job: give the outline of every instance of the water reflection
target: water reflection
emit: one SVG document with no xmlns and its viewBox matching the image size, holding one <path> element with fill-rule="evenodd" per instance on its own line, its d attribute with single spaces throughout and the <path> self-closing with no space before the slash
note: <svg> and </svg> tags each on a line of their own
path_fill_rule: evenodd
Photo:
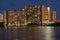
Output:
<svg viewBox="0 0 60 40">
<path fill-rule="evenodd" d="M 55 35 L 54 31 L 54 27 L 46 26 L 44 27 L 42 27 L 42 31 L 44 38 L 42 39 L 47 40 L 55 40 L 54 35 Z"/>
<path fill-rule="evenodd" d="M 55 40 L 54 35 L 55 35 L 54 28 L 55 27 L 45 26 L 33 26 L 25 27 L 27 26 L 23 26 L 21 27 L 10 27 L 5 29 L 5 40 Z"/>
</svg>

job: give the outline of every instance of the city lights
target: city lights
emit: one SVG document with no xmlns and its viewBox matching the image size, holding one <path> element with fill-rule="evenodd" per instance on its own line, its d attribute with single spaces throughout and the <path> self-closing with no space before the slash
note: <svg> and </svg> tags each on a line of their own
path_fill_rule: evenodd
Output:
<svg viewBox="0 0 60 40">
<path fill-rule="evenodd" d="M 50 10 L 50 7 L 45 7 L 44 5 L 26 6 L 24 8 L 22 8 L 22 11 L 17 11 L 17 10 L 9 10 L 7 11 L 5 10 L 3 16 L 0 15 L 0 20 L 4 21 L 8 25 L 13 27 L 13 26 L 26 25 L 30 23 L 42 23 L 44 25 L 44 24 L 50 24 L 53 23 L 52 21 L 55 21 L 56 20 L 56 11 L 52 11 Z M 2 19 L 1 18 L 2 18 Z M 3 18 L 4 18 L 4 19 Z M 3 20 L 2 19 L 3 19 Z"/>
<path fill-rule="evenodd" d="M 47 7 L 48 11 L 50 10 L 50 7 Z"/>
</svg>

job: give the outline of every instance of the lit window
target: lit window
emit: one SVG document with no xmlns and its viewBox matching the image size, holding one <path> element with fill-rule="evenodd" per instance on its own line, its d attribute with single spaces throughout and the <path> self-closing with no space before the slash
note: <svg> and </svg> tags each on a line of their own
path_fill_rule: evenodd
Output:
<svg viewBox="0 0 60 40">
<path fill-rule="evenodd" d="M 15 23 L 17 23 L 16 21 Z"/>
<path fill-rule="evenodd" d="M 38 12 L 38 16 L 40 13 L 41 12 Z"/>
<path fill-rule="evenodd" d="M 10 22 L 9 25 L 11 25 Z"/>
<path fill-rule="evenodd" d="M 36 5 L 35 8 L 37 7 Z"/>
<path fill-rule="evenodd" d="M 17 17 L 17 16 L 18 15 L 14 16 Z"/>
<path fill-rule="evenodd" d="M 18 27 L 20 25 L 18 22 Z"/>
<path fill-rule="evenodd" d="M 31 9 L 30 12 L 32 11 Z"/>
<path fill-rule="evenodd" d="M 37 17 L 37 15 L 34 16 Z"/>
<path fill-rule="evenodd" d="M 5 24 L 7 24 L 6 21 Z"/>
<path fill-rule="evenodd" d="M 23 9 L 22 9 L 23 11 L 25 10 Z"/>
<path fill-rule="evenodd" d="M 17 22 L 16 25 L 18 25 Z"/>
<path fill-rule="evenodd" d="M 13 14 L 8 14 L 11 15 Z"/>
<path fill-rule="evenodd" d="M 32 20 L 34 20 L 33 18 Z"/>
<path fill-rule="evenodd" d="M 13 23 L 12 25 L 14 25 Z"/>
<path fill-rule="evenodd" d="M 24 13 L 23 14 L 24 16 Z"/>
</svg>

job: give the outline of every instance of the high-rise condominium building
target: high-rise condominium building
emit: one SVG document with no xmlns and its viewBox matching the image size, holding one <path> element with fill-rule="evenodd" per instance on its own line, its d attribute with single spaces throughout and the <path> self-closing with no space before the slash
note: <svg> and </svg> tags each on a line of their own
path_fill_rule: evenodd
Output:
<svg viewBox="0 0 60 40">
<path fill-rule="evenodd" d="M 50 22 L 50 7 L 47 7 L 47 8 L 43 6 L 42 9 L 42 23 L 46 23 Z"/>
<path fill-rule="evenodd" d="M 39 23 L 37 22 L 41 23 L 45 23 L 50 22 L 51 18 L 50 17 L 50 7 L 47 7 L 47 8 L 43 5 L 37 5 L 35 6 L 26 6 L 22 9 L 26 12 L 24 12 L 26 15 L 26 22 L 31 23 Z"/>
<path fill-rule="evenodd" d="M 50 9 L 50 7 L 46 7 L 43 5 L 35 5 L 33 6 L 27 6 L 23 7 L 22 11 L 18 12 L 20 11 L 14 10 L 4 11 L 4 20 L 5 24 L 9 26 L 13 26 L 14 28 L 14 26 L 25 25 L 31 23 L 48 23 L 52 21 L 55 21 L 56 19 L 56 12 L 54 10 L 51 14 Z"/>
<path fill-rule="evenodd" d="M 37 5 L 35 6 L 26 6 L 22 9 L 26 12 L 24 12 L 26 15 L 26 22 L 29 23 L 37 23 L 42 21 L 42 5 Z"/>
<path fill-rule="evenodd" d="M 12 27 L 11 26 L 13 27 L 18 26 L 19 26 L 19 14 L 20 12 L 15 10 L 12 10 L 8 11 L 4 11 L 4 19 L 5 25 Z"/>
</svg>

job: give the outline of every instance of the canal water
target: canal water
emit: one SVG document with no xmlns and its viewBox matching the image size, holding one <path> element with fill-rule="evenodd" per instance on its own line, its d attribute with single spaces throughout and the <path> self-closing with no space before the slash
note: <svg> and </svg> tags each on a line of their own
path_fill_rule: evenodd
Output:
<svg viewBox="0 0 60 40">
<path fill-rule="evenodd" d="M 60 27 L 48 26 L 31 26 L 25 27 L 27 26 L 23 26 L 19 27 L 12 27 L 0 28 L 0 40 L 60 40 Z"/>
</svg>

